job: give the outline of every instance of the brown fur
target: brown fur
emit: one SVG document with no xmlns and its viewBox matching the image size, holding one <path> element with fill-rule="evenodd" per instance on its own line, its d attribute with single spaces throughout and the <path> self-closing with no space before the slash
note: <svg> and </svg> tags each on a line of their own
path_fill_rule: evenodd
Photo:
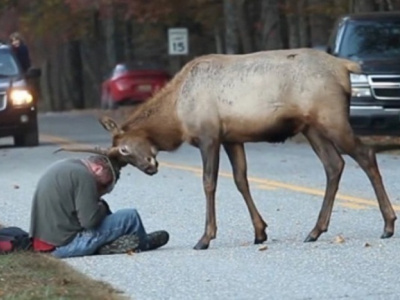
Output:
<svg viewBox="0 0 400 300">
<path fill-rule="evenodd" d="M 369 178 L 375 190 L 385 224 L 383 237 L 389 237 L 393 235 L 396 216 L 385 191 L 376 161 L 374 149 L 365 145 L 354 135 L 348 119 L 350 88 L 349 72 L 361 73 L 361 67 L 357 63 L 342 59 L 311 49 L 292 49 L 260 52 L 242 55 L 208 55 L 196 58 L 184 66 L 180 72 L 158 93 L 134 112 L 120 127 L 112 120 L 106 117 L 99 120 L 113 135 L 113 149 L 121 147 L 121 163 L 133 165 L 150 175 L 157 173 L 157 163 L 155 159 L 157 151 L 173 151 L 185 142 L 199 148 L 203 163 L 203 186 L 207 202 L 206 225 L 204 233 L 194 249 L 206 249 L 216 236 L 215 195 L 219 164 L 219 150 L 222 145 L 231 163 L 235 182 L 246 203 L 255 231 L 255 243 L 261 243 L 267 240 L 266 229 L 267 225 L 259 213 L 250 194 L 247 178 L 247 167 L 244 146 L 245 142 L 282 142 L 300 132 L 304 134 L 322 163 L 327 175 L 327 184 L 323 204 L 315 227 L 309 234 L 305 241 L 315 241 L 328 227 L 335 197 L 345 162 L 340 154 L 345 153 L 357 161 Z"/>
</svg>

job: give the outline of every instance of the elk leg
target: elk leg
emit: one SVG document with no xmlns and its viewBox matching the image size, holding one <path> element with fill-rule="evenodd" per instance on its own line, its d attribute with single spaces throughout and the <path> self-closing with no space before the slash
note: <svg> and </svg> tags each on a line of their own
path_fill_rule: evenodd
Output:
<svg viewBox="0 0 400 300">
<path fill-rule="evenodd" d="M 384 220 L 384 231 L 381 238 L 389 238 L 394 234 L 395 222 L 397 218 L 391 203 L 387 195 L 377 163 L 376 158 L 376 154 L 373 148 L 363 144 L 359 138 L 355 137 L 351 129 L 350 125 L 346 126 L 346 123 L 342 123 L 346 130 L 339 132 L 333 132 L 335 135 L 335 142 L 340 149 L 345 153 L 351 156 L 361 167 L 368 177 L 374 189 L 382 216 Z"/>
<path fill-rule="evenodd" d="M 304 242 L 312 242 L 317 240 L 322 233 L 327 231 L 329 224 L 333 208 L 335 198 L 344 166 L 344 161 L 336 148 L 332 142 L 326 138 L 322 136 L 319 132 L 312 128 L 308 128 L 304 133 L 304 134 L 310 143 L 312 148 L 321 161 L 324 167 L 327 181 L 325 193 L 322 206 L 318 218 L 316 225 L 306 238 Z"/>
<path fill-rule="evenodd" d="M 233 174 L 235 183 L 239 191 L 242 195 L 244 199 L 248 209 L 254 227 L 255 233 L 255 244 L 262 243 L 267 240 L 267 235 L 265 231 L 267 225 L 259 213 L 257 209 L 250 193 L 249 186 L 247 178 L 247 166 L 244 147 L 243 144 L 237 143 L 225 143 L 223 145 L 232 166 Z"/>
<path fill-rule="evenodd" d="M 215 194 L 216 190 L 218 173 L 219 165 L 219 157 L 220 145 L 217 140 L 208 139 L 200 142 L 199 146 L 203 163 L 203 185 L 206 198 L 206 216 L 205 231 L 203 235 L 194 248 L 195 250 L 207 249 L 211 240 L 215 238 L 217 229 L 216 225 L 215 208 Z"/>
</svg>

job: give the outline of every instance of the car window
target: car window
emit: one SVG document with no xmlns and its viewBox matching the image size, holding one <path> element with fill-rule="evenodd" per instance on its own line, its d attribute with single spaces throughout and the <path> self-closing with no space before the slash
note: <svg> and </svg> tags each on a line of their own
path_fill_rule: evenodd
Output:
<svg viewBox="0 0 400 300">
<path fill-rule="evenodd" d="M 121 64 L 117 64 L 113 70 L 112 75 L 112 77 L 117 77 L 124 73 L 128 71 L 127 67 L 125 66 L 127 65 Z"/>
<path fill-rule="evenodd" d="M 339 51 L 340 56 L 349 57 L 361 57 L 376 56 L 385 57 L 400 56 L 400 21 L 385 20 L 383 21 L 356 21 L 350 22 L 344 33 L 343 41 Z"/>
<path fill-rule="evenodd" d="M 15 76 L 19 74 L 19 71 L 18 66 L 15 59 L 10 52 L 0 51 L 0 76 Z"/>
</svg>

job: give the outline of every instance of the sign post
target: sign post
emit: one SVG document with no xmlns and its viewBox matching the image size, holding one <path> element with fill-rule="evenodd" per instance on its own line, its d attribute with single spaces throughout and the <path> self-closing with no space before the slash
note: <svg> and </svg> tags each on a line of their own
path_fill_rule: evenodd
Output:
<svg viewBox="0 0 400 300">
<path fill-rule="evenodd" d="M 168 46 L 169 55 L 188 55 L 189 51 L 188 40 L 188 29 L 186 28 L 169 28 L 168 31 L 168 40 L 169 48 Z"/>
</svg>

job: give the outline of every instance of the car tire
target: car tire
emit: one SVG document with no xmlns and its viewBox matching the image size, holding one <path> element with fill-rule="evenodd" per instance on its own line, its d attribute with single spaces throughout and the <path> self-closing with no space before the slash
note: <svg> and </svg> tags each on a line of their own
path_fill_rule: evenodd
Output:
<svg viewBox="0 0 400 300">
<path fill-rule="evenodd" d="M 14 136 L 14 142 L 15 146 L 20 147 L 31 147 L 38 146 L 39 144 L 39 135 L 38 128 L 37 124 L 34 126 L 28 131 L 23 134 L 19 134 Z"/>
<path fill-rule="evenodd" d="M 117 107 L 117 106 L 113 99 L 111 95 L 108 91 L 107 91 L 103 93 L 101 101 L 101 108 L 104 109 L 116 109 Z"/>
</svg>

